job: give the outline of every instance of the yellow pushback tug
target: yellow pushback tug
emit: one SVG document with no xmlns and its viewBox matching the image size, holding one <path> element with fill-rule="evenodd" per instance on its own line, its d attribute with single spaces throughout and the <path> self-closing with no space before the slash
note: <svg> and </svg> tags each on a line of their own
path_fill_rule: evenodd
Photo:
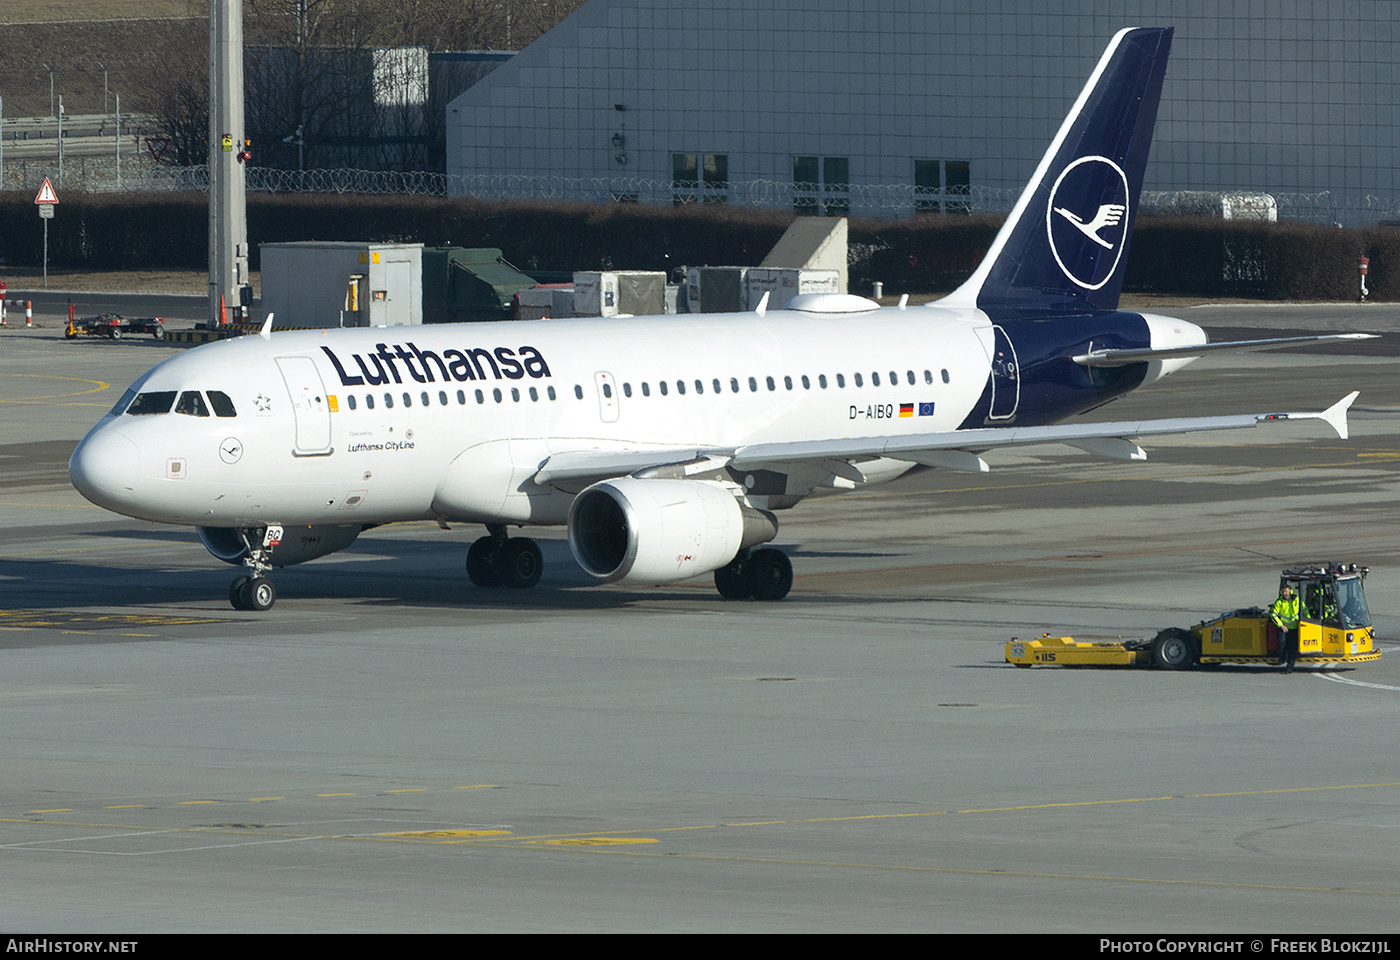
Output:
<svg viewBox="0 0 1400 960">
<path fill-rule="evenodd" d="M 1014 640 L 1006 645 L 1006 660 L 1018 667 L 1051 664 L 1069 666 L 1149 666 L 1179 670 L 1195 666 L 1228 663 L 1282 665 L 1287 660 L 1280 649 L 1278 631 L 1265 608 L 1254 607 L 1235 610 L 1186 629 L 1168 627 L 1154 638 L 1102 643 L 1075 642 L 1071 637 L 1046 637 L 1026 642 Z M 1382 654 L 1374 648 L 1373 631 L 1363 586 L 1369 567 L 1327 562 L 1283 570 L 1278 590 L 1289 585 L 1299 599 L 1299 649 L 1296 664 L 1357 663 L 1378 660 Z"/>
</svg>

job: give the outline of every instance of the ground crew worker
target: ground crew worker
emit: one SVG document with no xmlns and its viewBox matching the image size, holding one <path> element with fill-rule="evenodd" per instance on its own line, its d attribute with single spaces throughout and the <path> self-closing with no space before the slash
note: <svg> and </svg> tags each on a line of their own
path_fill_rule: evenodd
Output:
<svg viewBox="0 0 1400 960">
<path fill-rule="evenodd" d="M 1270 609 L 1270 616 L 1278 629 L 1279 655 L 1286 662 L 1285 673 L 1292 673 L 1298 650 L 1299 601 L 1290 585 L 1284 585 L 1279 596 Z"/>
</svg>

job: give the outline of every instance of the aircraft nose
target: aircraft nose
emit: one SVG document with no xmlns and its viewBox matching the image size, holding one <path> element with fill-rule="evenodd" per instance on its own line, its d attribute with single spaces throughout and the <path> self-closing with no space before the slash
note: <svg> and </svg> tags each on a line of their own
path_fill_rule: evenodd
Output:
<svg viewBox="0 0 1400 960">
<path fill-rule="evenodd" d="M 98 430 L 84 439 L 74 451 L 69 464 L 70 478 L 75 488 L 86 498 L 97 505 L 120 511 L 122 507 L 131 503 L 135 496 L 139 470 L 139 457 L 137 447 L 129 438 L 110 430 Z"/>
</svg>

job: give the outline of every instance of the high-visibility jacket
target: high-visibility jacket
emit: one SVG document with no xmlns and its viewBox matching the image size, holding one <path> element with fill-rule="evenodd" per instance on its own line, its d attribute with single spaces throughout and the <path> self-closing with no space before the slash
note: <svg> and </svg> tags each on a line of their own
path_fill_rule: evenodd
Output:
<svg viewBox="0 0 1400 960">
<path fill-rule="evenodd" d="M 1299 616 L 1299 601 L 1296 595 L 1291 598 L 1279 597 L 1272 606 L 1270 612 L 1271 619 L 1280 629 L 1291 630 L 1297 627 Z"/>
</svg>

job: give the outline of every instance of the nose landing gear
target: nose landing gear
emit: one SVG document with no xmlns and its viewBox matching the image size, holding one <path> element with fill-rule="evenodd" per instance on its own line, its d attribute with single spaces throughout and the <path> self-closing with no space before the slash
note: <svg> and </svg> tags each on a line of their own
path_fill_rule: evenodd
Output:
<svg viewBox="0 0 1400 960">
<path fill-rule="evenodd" d="M 229 588 L 229 600 L 232 607 L 238 611 L 264 612 L 272 608 L 276 600 L 276 588 L 266 577 L 273 567 L 269 561 L 271 549 L 281 542 L 283 527 L 269 525 L 260 545 L 256 546 L 247 537 L 246 531 L 239 531 L 248 549 L 242 563 L 250 570 L 251 575 L 242 575 L 234 579 Z"/>
</svg>

